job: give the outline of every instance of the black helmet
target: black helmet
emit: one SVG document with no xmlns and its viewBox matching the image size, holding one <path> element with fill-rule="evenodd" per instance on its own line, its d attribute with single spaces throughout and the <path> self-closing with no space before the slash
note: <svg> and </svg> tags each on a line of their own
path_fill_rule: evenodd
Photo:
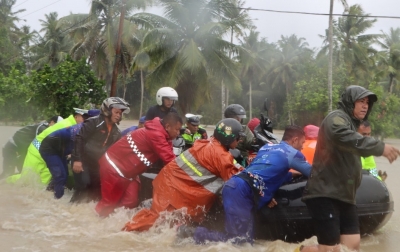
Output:
<svg viewBox="0 0 400 252">
<path fill-rule="evenodd" d="M 225 118 L 217 123 L 216 127 L 214 131 L 214 137 L 223 145 L 227 147 L 233 142 L 243 136 L 244 136 L 244 134 L 242 130 L 242 126 L 236 119 L 230 118 Z"/>
<path fill-rule="evenodd" d="M 225 109 L 224 114 L 225 118 L 233 118 L 238 117 L 241 119 L 246 118 L 246 112 L 244 108 L 239 104 L 231 104 Z"/>
</svg>

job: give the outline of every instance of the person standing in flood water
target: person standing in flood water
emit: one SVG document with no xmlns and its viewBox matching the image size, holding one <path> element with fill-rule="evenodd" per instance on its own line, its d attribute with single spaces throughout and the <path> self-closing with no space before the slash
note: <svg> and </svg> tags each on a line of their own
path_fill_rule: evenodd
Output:
<svg viewBox="0 0 400 252">
<path fill-rule="evenodd" d="M 359 251 L 360 245 L 360 230 L 355 199 L 356 191 L 361 182 L 361 161 L 360 156 L 385 156 L 391 164 L 400 155 L 400 151 L 394 147 L 372 138 L 357 133 L 357 128 L 363 120 L 367 120 L 373 105 L 377 100 L 377 96 L 370 91 L 360 86 L 353 85 L 348 87 L 342 95 L 338 105 L 338 109 L 328 114 L 320 126 L 311 174 L 306 185 L 303 196 L 303 200 L 306 204 L 312 218 L 319 245 L 313 246 L 303 246 L 296 248 L 295 252 L 336 251 L 341 251 L 341 244 L 352 250 Z"/>
<path fill-rule="evenodd" d="M 109 97 L 104 100 L 101 106 L 100 115 L 88 119 L 84 123 L 78 134 L 76 135 L 72 155 L 75 191 L 71 199 L 71 203 L 78 203 L 93 200 L 99 200 L 101 195 L 100 186 L 100 180 L 98 160 L 112 144 L 119 140 L 121 135 L 117 125 L 122 119 L 122 114 L 126 114 L 130 112 L 129 104 L 124 99 L 117 97 Z"/>
</svg>

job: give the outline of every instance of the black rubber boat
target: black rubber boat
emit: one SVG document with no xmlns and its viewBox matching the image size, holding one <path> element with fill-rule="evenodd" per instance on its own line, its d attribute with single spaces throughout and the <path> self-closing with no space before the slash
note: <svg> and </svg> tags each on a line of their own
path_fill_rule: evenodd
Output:
<svg viewBox="0 0 400 252">
<path fill-rule="evenodd" d="M 301 200 L 302 193 L 307 181 L 301 181 L 284 185 L 276 192 L 275 199 L 279 202 L 277 206 L 271 209 L 267 207 L 262 208 L 257 214 L 256 231 L 256 238 L 261 239 L 274 240 L 279 239 L 291 242 L 300 242 L 314 235 L 311 219 L 306 206 Z M 363 175 L 361 184 L 356 193 L 356 202 L 360 225 L 360 230 L 362 235 L 373 233 L 385 225 L 391 217 L 394 210 L 394 203 L 391 195 L 384 182 L 380 181 L 366 171 Z"/>
<path fill-rule="evenodd" d="M 313 236 L 314 234 L 311 219 L 306 206 L 301 200 L 302 192 L 307 181 L 293 181 L 292 183 L 281 186 L 275 195 L 278 205 L 271 209 L 266 206 L 257 212 L 257 218 L 255 224 L 255 239 L 274 240 L 278 239 L 289 242 L 300 242 Z M 362 181 L 356 195 L 357 209 L 359 217 L 361 235 L 371 234 L 385 225 L 390 219 L 394 210 L 394 203 L 391 195 L 384 182 L 377 179 L 367 172 L 363 174 Z M 224 216 L 222 205 L 217 204 L 211 210 L 203 226 L 219 230 L 223 229 Z M 152 197 L 152 187 L 151 183 L 156 174 L 146 173 L 141 178 L 142 187 L 141 190 L 141 200 L 143 201 Z"/>
</svg>

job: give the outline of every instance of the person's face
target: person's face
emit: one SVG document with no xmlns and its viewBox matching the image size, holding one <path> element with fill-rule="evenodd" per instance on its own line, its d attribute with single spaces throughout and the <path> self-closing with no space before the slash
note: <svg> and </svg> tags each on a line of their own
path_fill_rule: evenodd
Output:
<svg viewBox="0 0 400 252">
<path fill-rule="evenodd" d="M 239 143 L 239 142 L 243 141 L 244 136 L 240 136 L 240 135 L 236 137 L 236 138 L 229 146 L 230 149 L 235 149 Z"/>
<path fill-rule="evenodd" d="M 369 98 L 368 97 L 364 97 L 364 98 L 357 100 L 354 105 L 353 113 L 354 117 L 360 120 L 363 120 L 365 117 L 368 111 L 369 102 Z"/>
<path fill-rule="evenodd" d="M 122 109 L 112 108 L 111 111 L 111 123 L 116 124 L 114 123 L 119 123 L 121 121 L 122 117 L 122 111 L 123 113 Z"/>
<path fill-rule="evenodd" d="M 51 126 L 55 124 L 57 122 L 53 121 L 50 121 L 49 126 Z"/>
<path fill-rule="evenodd" d="M 138 128 L 143 128 L 144 127 L 144 123 L 139 123 L 138 126 Z"/>
<path fill-rule="evenodd" d="M 366 127 L 364 125 L 360 125 L 360 126 L 357 131 L 359 131 L 357 132 L 364 136 L 370 137 L 371 135 L 371 128 L 370 126 Z"/>
<path fill-rule="evenodd" d="M 84 122 L 84 117 L 80 114 L 76 114 L 74 117 L 77 124 Z"/>
<path fill-rule="evenodd" d="M 163 100 L 163 105 L 168 108 L 171 108 L 174 102 L 174 100 L 169 99 L 171 98 L 164 97 Z"/>
<path fill-rule="evenodd" d="M 235 116 L 234 119 L 235 119 L 241 123 L 242 125 L 244 120 L 244 119 L 238 116 Z"/>
<path fill-rule="evenodd" d="M 305 136 L 300 136 L 302 137 L 294 137 L 292 143 L 292 147 L 300 151 L 303 149 L 303 145 L 305 141 Z"/>
<path fill-rule="evenodd" d="M 199 127 L 198 125 L 194 125 L 190 123 L 187 123 L 187 127 L 190 131 L 192 135 L 193 134 L 197 132 Z"/>
<path fill-rule="evenodd" d="M 182 126 L 183 125 L 179 122 L 174 123 L 176 124 L 172 124 L 166 123 L 165 128 L 168 133 L 170 139 L 174 139 L 180 134 L 180 130 Z"/>
</svg>

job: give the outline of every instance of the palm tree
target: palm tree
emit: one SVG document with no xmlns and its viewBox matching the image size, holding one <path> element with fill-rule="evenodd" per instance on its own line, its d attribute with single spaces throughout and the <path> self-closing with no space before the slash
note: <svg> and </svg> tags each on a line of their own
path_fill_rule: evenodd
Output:
<svg viewBox="0 0 400 252">
<path fill-rule="evenodd" d="M 6 50 L 3 49 L 0 54 L 0 71 L 7 72 L 11 63 L 16 61 L 21 55 L 18 46 L 22 34 L 16 23 L 22 20 L 18 18 L 17 15 L 18 14 L 25 11 L 25 9 L 21 9 L 17 11 L 13 12 L 12 9 L 16 2 L 16 0 L 0 0 L 0 48 L 6 48 Z"/>
<path fill-rule="evenodd" d="M 105 0 L 93 0 L 89 14 L 73 14 L 61 19 L 60 25 L 64 27 L 73 27 L 68 30 L 69 34 L 75 43 L 70 52 L 74 59 L 79 59 L 83 57 L 87 57 L 94 70 L 97 74 L 97 77 L 104 80 L 109 85 L 111 78 L 112 67 L 116 61 L 115 51 L 118 34 L 119 18 L 122 10 L 121 5 L 123 4 L 122 0 L 113 1 Z M 118 57 L 120 67 L 118 71 L 127 74 L 133 57 L 129 52 L 130 44 L 126 43 L 137 28 L 129 24 L 128 18 L 125 18 L 121 44 L 122 49 L 121 53 Z M 139 9 L 143 9 L 153 2 L 149 0 L 132 0 L 126 2 L 125 9 L 127 16 L 133 11 Z"/>
<path fill-rule="evenodd" d="M 349 10 L 349 16 L 338 18 L 336 39 L 337 39 L 340 46 L 340 50 L 343 60 L 348 71 L 349 76 L 353 77 L 355 82 L 359 81 L 364 83 L 365 78 L 368 74 L 370 67 L 374 65 L 374 58 L 370 57 L 376 54 L 377 50 L 371 46 L 382 35 L 378 34 L 364 34 L 368 29 L 372 27 L 376 20 L 368 18 L 368 14 L 365 13 L 359 5 L 352 5 Z"/>
<path fill-rule="evenodd" d="M 147 83 L 151 85 L 154 91 L 161 86 L 174 86 L 179 95 L 179 105 L 183 113 L 195 109 L 209 97 L 209 89 L 212 82 L 219 83 L 228 83 L 237 90 L 241 89 L 240 82 L 236 74 L 237 66 L 229 57 L 226 52 L 235 48 L 232 44 L 221 38 L 227 29 L 218 21 L 219 15 L 219 6 L 216 1 L 204 0 L 179 0 L 175 1 L 161 0 L 160 4 L 164 9 L 164 17 L 148 13 L 138 13 L 133 16 L 131 20 L 148 27 L 154 27 L 144 37 L 141 48 L 141 53 L 146 53 L 151 60 L 149 67 L 152 71 L 147 78 Z"/>
<path fill-rule="evenodd" d="M 379 41 L 379 44 L 382 48 L 384 50 L 378 53 L 378 63 L 377 65 L 379 70 L 377 74 L 379 76 L 383 75 L 389 77 L 388 86 L 388 92 L 393 93 L 395 86 L 398 82 L 397 76 L 400 76 L 400 28 L 390 28 L 389 33 L 383 33 L 383 41 Z"/>
<path fill-rule="evenodd" d="M 229 32 L 230 36 L 230 43 L 233 44 L 233 40 L 234 34 L 238 38 L 243 36 L 245 30 L 251 28 L 253 25 L 252 20 L 251 20 L 247 10 L 243 8 L 246 1 L 238 0 L 225 0 L 223 1 L 218 1 L 218 3 L 221 7 L 222 12 L 221 13 L 221 23 L 226 26 Z M 229 103 L 229 86 L 226 86 L 222 81 L 221 86 L 222 117 L 223 119 L 223 113 L 226 107 Z M 229 51 L 229 57 L 232 58 L 232 51 Z"/>
<path fill-rule="evenodd" d="M 332 78 L 333 58 L 333 10 L 334 0 L 330 0 L 329 24 L 329 30 L 328 37 L 329 43 L 328 41 L 329 47 L 329 54 L 328 75 L 328 92 L 329 102 L 328 107 L 329 111 L 332 111 Z M 341 0 L 343 6 L 344 6 L 346 12 L 348 9 L 348 5 L 346 0 Z"/>
<path fill-rule="evenodd" d="M 55 11 L 45 15 L 45 20 L 40 19 L 41 24 L 42 28 L 39 32 L 44 32 L 44 36 L 39 38 L 39 42 L 37 45 L 33 46 L 32 50 L 39 52 L 36 56 L 37 58 L 32 67 L 37 69 L 42 67 L 46 64 L 50 64 L 50 67 L 54 67 L 67 58 L 69 51 L 72 46 L 71 42 L 68 38 L 66 33 L 58 26 L 58 15 Z"/>
<path fill-rule="evenodd" d="M 251 30 L 248 36 L 245 37 L 241 43 L 241 49 L 239 52 L 239 61 L 241 64 L 241 77 L 243 85 L 248 84 L 248 90 L 250 118 L 253 118 L 252 111 L 252 103 L 253 91 L 254 89 L 253 84 L 256 85 L 262 84 L 262 80 L 265 75 L 267 71 L 267 67 L 269 64 L 268 60 L 270 57 L 271 53 L 275 49 L 273 45 L 267 43 L 265 39 L 259 40 L 259 32 Z M 255 93 L 259 96 L 265 98 L 266 92 L 260 89 Z"/>
<path fill-rule="evenodd" d="M 281 36 L 281 40 L 278 41 L 278 46 L 280 50 L 278 55 L 273 60 L 271 64 L 274 67 L 271 67 L 267 74 L 267 83 L 271 83 L 271 86 L 277 90 L 278 88 L 283 86 L 285 89 L 285 94 L 286 98 L 288 98 L 293 86 L 297 79 L 301 65 L 306 63 L 311 58 L 312 54 L 312 50 L 308 48 L 308 42 L 302 42 L 306 39 L 302 38 L 298 38 L 294 34 L 288 37 Z M 291 108 L 287 111 L 289 112 L 288 116 L 289 124 L 293 124 L 293 119 L 291 113 Z"/>
</svg>

